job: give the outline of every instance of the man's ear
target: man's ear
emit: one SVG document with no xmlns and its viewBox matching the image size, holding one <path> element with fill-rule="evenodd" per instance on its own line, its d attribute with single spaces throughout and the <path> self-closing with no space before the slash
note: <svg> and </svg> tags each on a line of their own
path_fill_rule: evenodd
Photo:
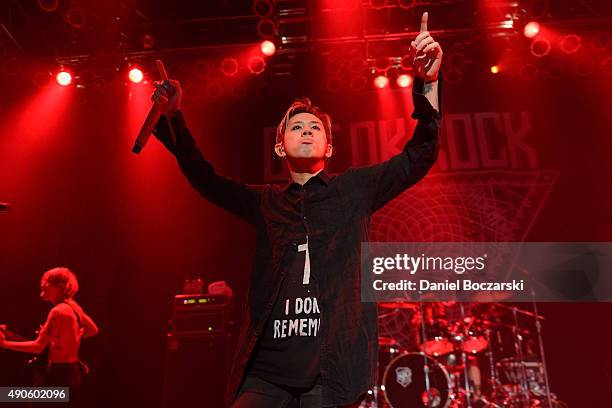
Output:
<svg viewBox="0 0 612 408">
<path fill-rule="evenodd" d="M 276 154 L 279 158 L 284 159 L 286 156 L 282 143 L 278 143 L 274 145 L 274 150 Z"/>
<path fill-rule="evenodd" d="M 332 156 L 333 150 L 333 146 L 331 144 L 327 144 L 327 149 L 325 155 L 326 158 L 330 158 Z"/>
</svg>

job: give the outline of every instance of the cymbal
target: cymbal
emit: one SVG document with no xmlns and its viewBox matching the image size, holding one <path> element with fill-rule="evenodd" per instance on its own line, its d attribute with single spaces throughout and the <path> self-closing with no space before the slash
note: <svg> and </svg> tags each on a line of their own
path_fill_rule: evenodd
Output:
<svg viewBox="0 0 612 408">
<path fill-rule="evenodd" d="M 378 339 L 378 344 L 381 346 L 397 346 L 398 344 L 398 342 L 394 339 L 390 337 L 379 336 Z"/>
<path fill-rule="evenodd" d="M 497 302 L 502 301 L 508 299 L 512 297 L 512 292 L 505 292 L 501 291 L 497 292 L 491 291 L 482 291 L 475 294 L 471 299 L 475 302 Z"/>
<path fill-rule="evenodd" d="M 404 309 L 415 310 L 419 307 L 417 303 L 409 302 L 378 302 L 378 307 L 386 309 Z"/>
</svg>

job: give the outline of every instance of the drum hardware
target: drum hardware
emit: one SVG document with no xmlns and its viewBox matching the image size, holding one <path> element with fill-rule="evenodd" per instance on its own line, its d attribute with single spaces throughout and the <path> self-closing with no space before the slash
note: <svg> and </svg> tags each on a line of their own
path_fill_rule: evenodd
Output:
<svg viewBox="0 0 612 408">
<path fill-rule="evenodd" d="M 420 316 L 420 322 L 413 319 L 412 326 L 420 335 L 419 353 L 403 349 L 397 340 L 389 337 L 380 337 L 379 373 L 383 373 L 376 385 L 368 393 L 369 402 L 361 407 L 380 408 L 544 408 L 556 408 L 567 407 L 550 391 L 546 367 L 541 327 L 544 317 L 540 316 L 534 303 L 533 312 L 497 303 L 489 306 L 479 305 L 472 307 L 459 303 L 460 319 L 454 311 L 455 321 L 449 321 L 444 318 L 435 318 L 425 313 L 441 307 L 450 307 L 446 304 L 436 304 L 419 301 L 417 310 L 413 306 L 393 309 L 396 311 L 410 309 Z M 536 331 L 519 326 L 519 316 L 525 317 L 523 323 L 534 320 Z M 539 346 L 539 356 L 535 348 L 535 340 Z"/>
<path fill-rule="evenodd" d="M 401 309 L 416 310 L 419 308 L 418 304 L 410 302 L 379 302 L 378 305 L 380 308 L 387 309 Z"/>
<path fill-rule="evenodd" d="M 537 302 L 535 300 L 535 292 L 532 286 L 531 291 L 532 301 L 535 318 L 536 333 L 537 333 L 539 348 L 543 371 L 546 394 L 546 396 L 549 407 L 552 407 L 552 397 L 549 383 L 547 367 L 544 348 L 543 340 L 541 330 L 541 322 L 544 318 L 540 319 L 537 306 Z"/>
<path fill-rule="evenodd" d="M 423 352 L 423 359 L 424 369 L 423 367 L 425 384 L 426 400 L 426 407 L 431 407 L 433 403 L 431 391 L 430 380 L 430 376 L 428 360 L 427 354 Z M 421 291 L 419 291 L 419 308 L 421 315 L 421 336 L 424 346 L 426 341 L 425 320 L 425 311 L 421 297 Z M 386 376 L 387 372 L 386 370 L 383 379 L 383 383 Z M 387 395 L 385 390 L 385 397 Z"/>
<path fill-rule="evenodd" d="M 513 306 L 512 313 L 515 327 L 514 334 L 515 344 L 514 342 L 516 356 L 518 357 L 519 361 L 523 362 L 524 360 L 522 349 L 523 336 L 515 329 L 519 326 L 517 314 L 519 309 Z M 520 364 L 521 374 L 521 383 L 523 392 L 527 406 L 530 407 L 531 405 L 530 395 L 528 385 L 527 375 L 524 364 Z"/>
</svg>

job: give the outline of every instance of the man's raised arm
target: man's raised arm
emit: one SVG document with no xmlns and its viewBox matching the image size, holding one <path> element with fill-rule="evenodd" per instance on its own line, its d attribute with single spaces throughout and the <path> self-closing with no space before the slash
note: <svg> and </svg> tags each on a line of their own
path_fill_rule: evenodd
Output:
<svg viewBox="0 0 612 408">
<path fill-rule="evenodd" d="M 380 208 L 411 186 L 423 178 L 435 163 L 439 149 L 439 136 L 441 129 L 442 76 L 440 70 L 442 56 L 442 50 L 439 44 L 432 38 L 427 30 L 428 13 L 424 13 L 421 20 L 420 32 L 412 43 L 411 49 L 415 74 L 412 94 L 414 106 L 414 111 L 411 116 L 418 121 L 412 137 L 406 144 L 401 153 L 380 164 L 364 168 L 361 174 L 366 180 L 369 210 L 373 212 Z"/>
<path fill-rule="evenodd" d="M 212 203 L 227 210 L 253 224 L 259 201 L 259 193 L 254 189 L 239 181 L 217 174 L 211 164 L 206 160 L 196 144 L 187 126 L 180 107 L 182 92 L 178 81 L 170 80 L 167 84 L 156 84 L 156 90 L 152 98 L 156 102 L 165 105 L 164 114 L 159 120 L 153 133 L 176 158 L 182 171 L 194 189 L 203 197 Z M 169 85 L 176 89 L 174 96 L 168 98 L 166 90 Z"/>
</svg>

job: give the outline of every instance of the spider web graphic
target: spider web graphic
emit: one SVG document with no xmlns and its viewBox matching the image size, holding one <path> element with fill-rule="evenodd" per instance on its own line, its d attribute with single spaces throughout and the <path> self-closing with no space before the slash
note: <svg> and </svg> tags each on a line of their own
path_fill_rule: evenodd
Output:
<svg viewBox="0 0 612 408">
<path fill-rule="evenodd" d="M 521 242 L 525 240 L 547 198 L 558 176 L 558 171 L 550 170 L 488 170 L 481 171 L 431 174 L 423 181 L 403 193 L 373 215 L 370 242 Z M 414 344 L 410 322 L 413 312 L 409 310 L 400 310 L 379 320 L 379 335 L 396 339 L 402 347 L 413 348 Z"/>
</svg>

